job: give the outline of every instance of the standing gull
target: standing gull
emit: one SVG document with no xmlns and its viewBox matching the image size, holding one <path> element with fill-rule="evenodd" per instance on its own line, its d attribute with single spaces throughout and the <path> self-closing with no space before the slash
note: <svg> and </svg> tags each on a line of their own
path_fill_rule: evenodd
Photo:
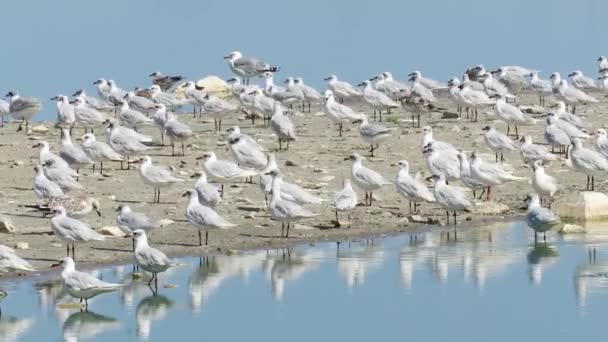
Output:
<svg viewBox="0 0 608 342">
<path fill-rule="evenodd" d="M 0 244 L 0 272 L 25 271 L 33 272 L 35 270 L 29 262 L 19 257 L 13 249 L 7 246 Z"/>
<path fill-rule="evenodd" d="M 379 124 L 373 123 L 369 123 L 367 116 L 361 114 L 359 119 L 353 122 L 360 122 L 359 133 L 362 139 L 370 145 L 370 152 L 372 157 L 374 156 L 374 152 L 379 146 L 385 140 L 391 136 L 392 129 Z"/>
<path fill-rule="evenodd" d="M 362 95 L 361 91 L 360 91 L 348 82 L 338 80 L 337 75 L 331 75 L 323 80 L 328 81 L 328 87 L 340 100 L 341 103 L 346 99 L 361 97 Z"/>
<path fill-rule="evenodd" d="M 466 155 L 464 152 L 459 152 L 458 157 L 460 164 L 460 169 L 461 171 L 460 176 L 460 180 L 464 185 L 472 190 L 474 199 L 477 198 L 476 191 L 483 190 L 478 199 L 482 198 L 485 192 L 485 188 L 486 188 L 485 184 L 473 177 L 471 173 L 471 169 L 470 164 Z"/>
<path fill-rule="evenodd" d="M 266 154 L 259 148 L 257 144 L 252 144 L 240 136 L 233 136 L 228 139 L 231 153 L 240 168 L 254 170 L 260 170 L 264 168 L 268 162 Z"/>
<path fill-rule="evenodd" d="M 348 124 L 355 120 L 359 119 L 363 116 L 361 114 L 357 113 L 351 108 L 339 103 L 335 100 L 333 92 L 330 90 L 326 90 L 324 94 L 325 99 L 325 103 L 323 107 L 324 112 L 329 119 L 334 123 L 339 125 L 339 136 L 342 137 L 343 127 L 344 124 Z"/>
<path fill-rule="evenodd" d="M 569 157 L 573 168 L 577 172 L 584 173 L 587 177 L 587 190 L 594 191 L 594 177 L 597 175 L 605 175 L 608 170 L 608 160 L 601 154 L 593 150 L 584 147 L 580 139 L 574 138 L 572 141 L 570 153 Z"/>
<path fill-rule="evenodd" d="M 171 186 L 176 183 L 185 181 L 184 179 L 173 176 L 170 171 L 163 167 L 155 165 L 152 165 L 152 161 L 149 156 L 145 156 L 139 160 L 140 166 L 139 173 L 144 183 L 154 188 L 155 190 L 153 203 L 160 203 L 160 189 L 162 188 Z"/>
<path fill-rule="evenodd" d="M 232 103 L 211 95 L 207 93 L 204 98 L 205 101 L 202 108 L 203 112 L 208 115 L 214 119 L 215 127 L 216 132 L 221 130 L 222 117 L 223 119 L 228 114 L 237 111 L 237 106 Z"/>
<path fill-rule="evenodd" d="M 544 235 L 544 239 L 546 242 L 546 231 L 551 230 L 552 228 L 560 223 L 559 218 L 549 209 L 541 207 L 539 196 L 536 194 L 531 194 L 526 197 L 525 202 L 528 202 L 528 208 L 526 214 L 526 222 L 530 228 L 534 229 L 534 235 L 535 243 L 537 240 L 537 234 L 542 232 Z"/>
<path fill-rule="evenodd" d="M 594 145 L 593 144 L 594 149 L 606 158 L 608 159 L 608 135 L 605 129 L 601 128 L 603 129 L 600 129 L 596 130 L 595 134 Z"/>
<path fill-rule="evenodd" d="M 552 152 L 556 146 L 561 150 L 563 149 L 567 155 L 566 147 L 571 144 L 571 140 L 569 136 L 557 125 L 557 118 L 553 117 L 547 117 L 547 125 L 545 128 L 544 137 L 548 144 L 552 146 Z"/>
<path fill-rule="evenodd" d="M 471 161 L 470 165 L 471 175 L 477 181 L 482 183 L 487 186 L 486 194 L 486 198 L 489 202 L 491 193 L 491 187 L 503 184 L 510 181 L 524 181 L 528 178 L 519 177 L 512 175 L 512 173 L 506 170 L 504 166 L 496 164 L 491 164 L 484 162 L 476 152 L 473 152 L 471 156 Z"/>
<path fill-rule="evenodd" d="M 78 220 L 67 216 L 65 208 L 59 206 L 52 209 L 53 216 L 50 221 L 50 225 L 51 229 L 56 236 L 66 244 L 67 256 L 69 256 L 69 246 L 72 245 L 72 258 L 75 259 L 75 244 L 91 241 L 102 241 L 106 239 L 94 230 L 87 224 Z"/>
<path fill-rule="evenodd" d="M 59 152 L 59 156 L 67 162 L 69 166 L 74 168 L 78 171 L 79 168 L 92 164 L 93 162 L 84 151 L 81 147 L 73 144 L 70 135 L 69 129 L 63 128 L 63 136 Z"/>
<path fill-rule="evenodd" d="M 229 229 L 237 225 L 236 224 L 230 223 L 218 214 L 215 210 L 200 203 L 198 196 L 198 192 L 195 190 L 188 190 L 182 196 L 188 196 L 189 198 L 186 210 L 186 215 L 188 222 L 198 230 L 199 242 L 199 246 L 202 246 L 202 238 L 201 231 L 205 230 L 205 245 L 208 245 L 208 234 L 210 229 Z"/>
<path fill-rule="evenodd" d="M 533 71 L 529 74 L 530 80 L 529 82 L 531 87 L 534 92 L 539 98 L 539 103 L 540 107 L 545 105 L 545 97 L 552 95 L 552 87 L 550 82 L 546 80 L 540 79 L 537 71 Z"/>
<path fill-rule="evenodd" d="M 42 165 L 51 160 L 52 160 L 57 167 L 65 168 L 69 168 L 68 163 L 62 158 L 56 154 L 50 151 L 50 147 L 47 141 L 41 141 L 37 144 L 32 146 L 34 148 L 40 147 L 39 158 L 38 163 Z"/>
<path fill-rule="evenodd" d="M 217 178 L 221 181 L 230 179 L 251 177 L 257 175 L 256 171 L 242 169 L 237 164 L 230 161 L 222 160 L 218 160 L 214 152 L 205 152 L 202 156 L 196 159 L 202 159 L 205 172 L 215 178 Z M 222 197 L 224 193 L 224 186 L 222 182 L 221 189 Z"/>
<path fill-rule="evenodd" d="M 494 98 L 496 98 L 496 113 L 500 120 L 501 120 L 508 124 L 507 133 L 507 137 L 510 132 L 511 125 L 514 125 L 516 138 L 519 138 L 518 125 L 532 125 L 536 123 L 536 120 L 523 113 L 519 108 L 513 105 L 506 102 L 506 97 L 499 95 L 495 95 Z"/>
<path fill-rule="evenodd" d="M 73 170 L 69 168 L 56 167 L 54 160 L 50 160 L 42 165 L 45 174 L 48 179 L 58 185 L 64 192 L 72 190 L 82 190 L 83 188 L 81 184 L 75 179 L 71 173 Z"/>
<path fill-rule="evenodd" d="M 152 83 L 159 86 L 162 91 L 170 91 L 175 88 L 178 83 L 185 78 L 181 76 L 175 76 L 165 75 L 158 71 L 155 71 L 148 76 L 152 78 Z"/>
<path fill-rule="evenodd" d="M 75 123 L 75 110 L 73 105 L 69 101 L 67 96 L 62 95 L 58 95 L 50 99 L 56 101 L 57 120 L 56 123 L 60 128 L 67 128 L 72 129 Z"/>
<path fill-rule="evenodd" d="M 116 210 L 117 214 L 116 218 L 116 222 L 119 229 L 128 236 L 131 236 L 134 231 L 140 229 L 146 231 L 147 234 L 156 229 L 162 227 L 159 221 L 151 218 L 143 212 L 134 211 L 127 205 L 120 204 Z M 133 249 L 135 249 L 135 241 L 133 238 Z"/>
<path fill-rule="evenodd" d="M 51 199 L 58 198 L 64 196 L 63 190 L 56 184 L 47 178 L 41 165 L 37 165 L 33 168 L 36 173 L 33 183 L 33 190 L 36 196 L 41 199 Z"/>
<path fill-rule="evenodd" d="M 520 147 L 516 145 L 514 141 L 504 134 L 498 131 L 492 126 L 486 126 L 482 129 L 484 132 L 484 140 L 486 144 L 491 150 L 495 152 L 496 158 L 497 163 L 499 158 L 499 152 L 500 154 L 500 161 L 503 162 L 504 161 L 504 157 L 503 153 L 506 151 L 518 151 Z"/>
<path fill-rule="evenodd" d="M 405 160 L 401 160 L 396 163 L 399 169 L 396 179 L 396 188 L 398 193 L 409 201 L 409 209 L 410 213 L 417 211 L 417 207 L 420 202 L 425 202 L 434 203 L 435 201 L 434 195 L 430 192 L 426 185 L 410 175 L 409 170 L 409 162 Z M 413 209 L 412 211 L 412 203 L 414 204 Z"/>
<path fill-rule="evenodd" d="M 174 114 L 169 112 L 165 110 L 166 121 L 164 125 L 164 130 L 166 135 L 171 142 L 172 152 L 172 156 L 175 156 L 175 143 L 180 141 L 181 145 L 182 155 L 185 156 L 185 152 L 184 141 L 188 140 L 193 136 L 193 132 L 190 126 L 177 120 Z"/>
<path fill-rule="evenodd" d="M 120 102 L 120 110 L 118 115 L 119 121 L 122 126 L 131 128 L 137 131 L 144 125 L 152 122 L 153 120 L 149 118 L 144 114 L 130 107 L 128 101 L 124 100 Z"/>
<path fill-rule="evenodd" d="M 193 191 L 197 192 L 199 202 L 203 205 L 214 208 L 218 203 L 222 201 L 220 191 L 218 187 L 212 184 L 208 183 L 207 176 L 204 170 L 200 170 L 198 179 L 193 186 Z"/>
<path fill-rule="evenodd" d="M 243 83 L 249 85 L 249 79 L 260 75 L 266 72 L 276 72 L 280 69 L 258 59 L 250 57 L 245 57 L 238 51 L 234 51 L 223 57 L 228 60 L 229 66 L 233 73 L 242 78 Z"/>
<path fill-rule="evenodd" d="M 365 102 L 373 109 L 374 117 L 375 119 L 376 115 L 376 109 L 379 114 L 379 121 L 382 121 L 382 109 L 386 109 L 387 113 L 390 113 L 390 108 L 396 108 L 400 107 L 400 104 L 393 100 L 385 94 L 373 88 L 369 80 L 365 80 L 358 85 L 359 87 L 363 87 L 363 97 Z"/>
<path fill-rule="evenodd" d="M 42 110 L 42 104 L 38 99 L 27 97 L 22 98 L 19 94 L 13 91 L 9 91 L 5 96 L 5 98 L 9 104 L 9 113 L 14 119 L 23 120 L 16 131 L 21 131 L 24 123 L 25 123 L 26 127 L 25 131 L 27 132 L 29 127 L 29 121 L 38 113 Z"/>
<path fill-rule="evenodd" d="M 270 121 L 270 126 L 275 135 L 278 137 L 279 146 L 278 150 L 280 151 L 282 148 L 282 142 L 285 141 L 287 142 L 286 149 L 289 150 L 289 141 L 296 141 L 295 127 L 293 123 L 285 113 L 283 112 L 281 104 L 279 102 L 275 102 L 274 107 L 274 113 Z"/>
<path fill-rule="evenodd" d="M 152 277 L 148 283 L 148 286 L 151 286 L 152 282 L 155 281 L 155 287 L 158 288 L 158 273 L 161 273 L 165 271 L 169 268 L 175 265 L 174 261 L 168 258 L 164 253 L 159 250 L 149 246 L 147 236 L 145 230 L 135 230 L 131 233 L 135 241 L 135 247 L 134 254 L 137 264 L 146 271 L 152 273 Z"/>
<path fill-rule="evenodd" d="M 355 191 L 353 190 L 350 179 L 344 178 L 342 188 L 335 192 L 334 196 L 335 216 L 336 216 L 335 223 L 337 227 L 340 227 L 341 225 L 339 221 L 338 212 L 347 212 L 348 227 L 351 228 L 350 211 L 356 208 L 357 202 L 357 196 Z"/>
<path fill-rule="evenodd" d="M 443 174 L 447 182 L 448 181 L 456 180 L 460 178 L 460 163 L 457 156 L 459 151 L 448 149 L 439 149 L 435 148 L 435 142 L 429 142 L 423 150 L 423 155 L 426 160 L 427 167 L 432 174 Z"/>
<path fill-rule="evenodd" d="M 104 173 L 103 172 L 103 161 L 116 161 L 123 162 L 123 157 L 112 149 L 109 145 L 101 141 L 97 141 L 93 133 L 88 133 L 82 136 L 83 143 L 81 145 L 82 149 L 86 154 L 93 162 L 93 173 L 95 170 L 95 163 L 98 162 L 100 163 L 100 174 Z"/>
<path fill-rule="evenodd" d="M 544 161 L 554 161 L 559 160 L 558 156 L 548 151 L 548 150 L 545 146 L 534 144 L 531 136 L 523 136 L 520 140 L 521 144 L 519 148 L 522 158 L 524 162 L 529 163 L 537 160 Z"/>
<path fill-rule="evenodd" d="M 597 85 L 593 79 L 584 75 L 581 70 L 576 70 L 571 73 L 568 76 L 571 80 L 573 86 L 581 90 L 592 90 L 597 89 Z"/>
<path fill-rule="evenodd" d="M 88 96 L 84 90 L 80 89 L 75 92 L 72 96 L 76 99 L 80 99 L 88 106 L 98 111 L 109 111 L 113 110 L 113 106 L 105 100 L 97 98 L 92 96 Z"/>
<path fill-rule="evenodd" d="M 96 109 L 88 105 L 82 97 L 78 97 L 73 100 L 75 119 L 77 124 L 84 128 L 85 134 L 89 128 L 93 133 L 93 128 L 102 124 L 106 119 L 105 115 L 100 112 Z"/>
<path fill-rule="evenodd" d="M 469 211 L 475 205 L 469 200 L 464 192 L 458 188 L 446 184 L 446 180 L 444 175 L 440 173 L 432 176 L 435 181 L 434 191 L 433 192 L 436 202 L 444 208 L 446 209 L 447 224 L 449 224 L 450 210 L 453 211 L 454 226 L 457 224 L 457 211 Z"/>
<path fill-rule="evenodd" d="M 281 190 L 282 178 L 276 170 L 269 173 L 273 178 L 272 181 L 272 197 L 269 206 L 269 212 L 272 219 L 282 223 L 281 237 L 289 237 L 289 233 L 291 222 L 306 218 L 316 216 L 314 213 L 294 202 L 288 201 L 283 199 Z M 287 226 L 286 234 L 284 235 L 285 222 Z"/>
<path fill-rule="evenodd" d="M 377 172 L 362 165 L 363 157 L 356 153 L 343 160 L 352 160 L 351 175 L 352 181 L 356 186 L 365 191 L 365 205 L 371 206 L 373 202 L 373 191 L 380 189 L 382 186 L 390 184 L 382 175 Z"/>
<path fill-rule="evenodd" d="M 557 180 L 553 177 L 545 173 L 544 167 L 542 161 L 535 161 L 533 164 L 533 170 L 532 187 L 539 196 L 542 202 L 544 196 L 545 202 L 549 202 L 553 196 L 557 191 Z"/>
<path fill-rule="evenodd" d="M 129 157 L 148 151 L 150 148 L 142 143 L 144 136 L 143 136 L 128 128 L 119 126 L 118 123 L 110 122 L 107 127 L 107 136 L 109 145 L 114 151 L 123 156 L 127 156 L 127 169 L 130 169 Z M 123 169 L 123 164 L 121 160 L 121 169 Z"/>
</svg>

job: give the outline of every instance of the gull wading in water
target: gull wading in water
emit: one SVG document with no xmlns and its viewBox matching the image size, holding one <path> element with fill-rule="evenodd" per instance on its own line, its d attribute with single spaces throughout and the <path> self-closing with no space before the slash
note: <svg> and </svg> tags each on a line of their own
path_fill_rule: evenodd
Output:
<svg viewBox="0 0 608 342">
<path fill-rule="evenodd" d="M 61 266 L 63 269 L 61 276 L 66 292 L 71 296 L 79 299 L 81 303 L 85 301 L 85 310 L 88 310 L 88 300 L 96 296 L 101 294 L 116 291 L 125 285 L 123 284 L 109 283 L 101 280 L 87 273 L 82 272 L 75 270 L 75 263 L 73 259 L 69 257 L 65 257 L 58 261 L 58 263 L 52 265 L 52 267 L 56 267 Z"/>
<path fill-rule="evenodd" d="M 417 212 L 417 206 L 422 202 L 435 203 L 435 197 L 425 184 L 410 175 L 409 170 L 409 161 L 401 160 L 396 163 L 399 168 L 395 184 L 396 186 L 397 192 L 409 201 L 409 207 L 410 213 Z M 412 211 L 412 203 L 414 208 Z"/>
<path fill-rule="evenodd" d="M 153 203 L 160 203 L 160 189 L 162 188 L 171 186 L 176 183 L 185 181 L 184 179 L 173 176 L 170 171 L 163 167 L 152 165 L 152 161 L 149 156 L 145 156 L 139 160 L 140 168 L 139 173 L 144 183 L 154 188 L 155 190 Z"/>
<path fill-rule="evenodd" d="M 559 218 L 549 209 L 541 207 L 539 196 L 535 193 L 527 196 L 524 201 L 528 203 L 528 206 L 526 214 L 526 222 L 528 226 L 534 230 L 534 238 L 536 243 L 538 233 L 543 233 L 544 240 L 546 241 L 546 232 L 560 223 Z"/>
<path fill-rule="evenodd" d="M 344 178 L 342 188 L 336 191 L 334 195 L 335 217 L 335 225 L 338 227 L 342 226 L 339 221 L 338 212 L 347 212 L 348 227 L 351 228 L 350 212 L 356 208 L 357 202 L 357 196 L 355 191 L 353 190 L 350 179 Z"/>
<path fill-rule="evenodd" d="M 382 186 L 390 184 L 382 175 L 377 172 L 362 165 L 362 161 L 366 159 L 359 154 L 355 153 L 343 160 L 352 160 L 351 175 L 352 181 L 356 186 L 365 191 L 365 205 L 371 206 L 373 202 L 373 191 L 380 189 Z"/>
<path fill-rule="evenodd" d="M 70 243 L 72 247 L 72 258 L 75 259 L 75 244 L 91 241 L 101 241 L 105 240 L 104 236 L 98 233 L 87 224 L 78 220 L 67 216 L 65 208 L 58 206 L 50 210 L 54 216 L 50 219 L 50 225 L 51 229 L 56 236 L 66 244 L 67 257 L 69 257 Z"/>
<path fill-rule="evenodd" d="M 198 192 L 195 190 L 188 190 L 183 195 L 184 197 L 188 196 L 189 198 L 186 210 L 186 215 L 188 222 L 198 230 L 199 242 L 199 246 L 202 246 L 202 237 L 201 232 L 205 230 L 205 245 L 208 245 L 208 234 L 210 229 L 229 229 L 238 225 L 229 222 L 219 215 L 215 210 L 200 203 L 198 196 Z"/>
<path fill-rule="evenodd" d="M 145 271 L 152 273 L 152 276 L 148 283 L 150 287 L 153 281 L 155 284 L 155 288 L 158 289 L 158 273 L 161 273 L 165 271 L 169 268 L 176 265 L 174 261 L 168 258 L 164 253 L 157 249 L 149 246 L 147 236 L 144 230 L 139 229 L 132 232 L 132 236 L 135 240 L 135 245 L 134 254 L 137 265 Z"/>
</svg>

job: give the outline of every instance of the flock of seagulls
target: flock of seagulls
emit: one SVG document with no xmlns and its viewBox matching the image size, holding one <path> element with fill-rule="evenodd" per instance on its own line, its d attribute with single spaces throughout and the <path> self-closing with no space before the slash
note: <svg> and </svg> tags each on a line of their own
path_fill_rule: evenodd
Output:
<svg viewBox="0 0 608 342">
<path fill-rule="evenodd" d="M 84 167 L 104 173 L 104 163 L 120 162 L 122 171 L 137 163 L 142 184 L 154 190 L 153 203 L 159 203 L 162 189 L 179 186 L 187 181 L 151 159 L 148 152 L 169 141 L 173 156 L 186 154 L 185 143 L 195 138 L 192 128 L 181 118 L 180 109 L 191 105 L 193 115 L 206 116 L 214 120 L 214 130 L 222 131 L 222 120 L 242 112 L 255 123 L 256 118 L 263 117 L 264 125 L 255 129 L 267 129 L 277 137 L 277 154 L 298 142 L 295 111 L 310 112 L 311 106 L 318 106 L 336 127 L 340 138 L 346 125 L 357 125 L 361 141 L 368 145 L 372 158 L 395 130 L 382 122 L 397 108 L 404 108 L 420 126 L 421 114 L 444 110 L 439 105 L 453 104 L 458 115 L 477 122 L 480 109 L 490 111 L 509 126 L 503 133 L 491 124 L 479 131 L 488 149 L 495 153 L 495 161 L 485 161 L 480 151 L 468 151 L 435 137 L 432 126 L 421 127 L 421 151 L 431 177 L 422 178 L 405 158 L 397 162 L 397 178 L 389 179 L 365 163 L 366 158 L 357 151 L 343 159 L 351 162 L 350 179 L 344 179 L 333 199 L 336 217 L 334 224 L 340 226 L 339 213 L 347 214 L 348 227 L 359 202 L 355 188 L 365 193 L 364 205 L 374 206 L 374 195 L 391 185 L 410 204 L 409 211 L 415 214 L 422 203 L 434 203 L 445 209 L 447 222 L 457 224 L 457 213 L 475 211 L 476 201 L 484 195 L 489 202 L 493 188 L 512 182 L 531 182 L 526 221 L 535 233 L 544 233 L 560 221 L 548 206 L 560 186 L 546 167 L 552 162 L 565 162 L 573 171 L 587 176 L 587 189 L 594 190 L 596 177 L 608 172 L 608 138 L 603 128 L 591 133 L 591 125 L 575 109 L 599 101 L 588 93 L 604 89 L 608 72 L 608 62 L 604 56 L 598 60 L 602 80 L 598 83 L 577 70 L 568 75 L 570 83 L 555 71 L 548 80 L 542 79 L 538 71 L 518 66 L 503 66 L 489 72 L 480 64 L 445 83 L 427 78 L 419 71 L 410 72 L 408 82 L 399 82 L 389 71 L 374 75 L 355 86 L 332 75 L 326 78 L 327 90 L 320 92 L 304 83 L 303 78 L 289 77 L 282 86 L 274 83 L 277 66 L 235 51 L 224 57 L 236 77 L 226 81 L 229 97 L 181 77 L 151 73 L 151 87 L 124 90 L 113 80 L 99 79 L 94 82 L 98 96 L 87 95 L 83 90 L 76 91 L 71 99 L 61 94 L 54 97 L 61 140 L 59 150 L 52 151 L 48 142 L 38 142 L 39 160 L 34 168 L 33 191 L 52 215 L 49 224 L 53 232 L 66 245 L 67 257 L 58 262 L 63 268 L 62 277 L 72 296 L 84 300 L 121 287 L 97 280 L 75 269 L 75 244 L 105 239 L 83 220 L 90 211 L 100 211 L 96 199 L 78 197 L 83 188 L 78 179 Z M 236 225 L 220 215 L 225 182 L 242 179 L 252 183 L 257 176 L 270 218 L 281 223 L 281 236 L 288 237 L 292 223 L 319 215 L 309 206 L 329 202 L 284 179 L 271 150 L 235 126 L 229 128 L 226 140 L 233 160 L 220 159 L 212 150 L 197 156 L 203 167 L 195 183 L 182 193 L 188 200 L 184 217 L 199 234 L 199 245 L 208 244 L 210 230 L 231 228 Z M 163 253 L 150 245 L 148 236 L 162 225 L 155 219 L 122 204 L 117 210 L 117 226 L 134 241 L 133 252 L 138 266 L 154 275 L 148 284 L 157 283 L 158 275 L 176 264 Z M 43 109 L 39 100 L 10 91 L 0 106 L 0 115 L 20 121 L 19 130 L 29 131 L 30 120 Z M 555 100 L 555 110 L 546 115 L 531 115 L 516 103 L 524 92 L 534 92 L 542 105 L 549 96 Z M 7 246 L 0 246 L 0 269 L 32 271 L 32 267 Z M 523 161 L 532 165 L 532 178 L 515 175 L 513 167 L 505 163 L 504 154 L 519 152 Z M 544 134 L 546 145 L 535 144 L 529 135 L 520 136 L 520 126 L 530 126 Z M 141 132 L 147 125 L 159 128 L 159 139 Z M 84 129 L 80 144 L 73 143 L 74 128 Z M 594 140 L 591 149 L 582 143 L 592 135 Z M 254 79 L 262 79 L 262 85 L 251 84 Z M 355 109 L 360 103 L 369 113 Z M 98 139 L 100 127 L 106 135 Z"/>
</svg>

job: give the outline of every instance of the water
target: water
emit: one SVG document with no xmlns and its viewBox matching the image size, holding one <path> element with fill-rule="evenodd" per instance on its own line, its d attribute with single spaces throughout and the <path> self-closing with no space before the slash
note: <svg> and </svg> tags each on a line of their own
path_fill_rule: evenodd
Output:
<svg viewBox="0 0 608 342">
<path fill-rule="evenodd" d="M 459 231 L 457 238 L 438 232 L 403 235 L 365 241 L 342 242 L 339 247 L 334 243 L 322 243 L 315 246 L 301 245 L 291 249 L 254 251 L 231 256 L 218 255 L 207 260 L 188 258 L 180 260 L 181 266 L 161 275 L 158 294 L 154 295 L 145 284 L 146 279 L 132 280 L 131 265 L 107 267 L 97 272 L 104 280 L 129 283 L 123 291 L 100 296 L 89 302 L 89 313 L 82 313 L 69 305 L 74 299 L 63 296 L 56 276 L 1 284 L 10 294 L 3 302 L 0 335 L 7 341 L 56 341 L 60 340 L 115 341 L 222 340 L 309 341 L 313 339 L 359 341 L 382 340 L 444 341 L 457 339 L 502 341 L 535 340 L 566 341 L 596 337 L 605 332 L 603 326 L 608 310 L 608 255 L 606 251 L 607 235 L 592 234 L 564 237 L 549 236 L 546 244 L 533 245 L 530 231 L 519 222 Z"/>
<path fill-rule="evenodd" d="M 0 31 L 5 32 L 0 79 L 0 91 L 16 90 L 46 100 L 45 109 L 37 119 L 54 119 L 54 106 L 47 100 L 59 93 L 72 94 L 75 89 L 84 88 L 94 95 L 93 81 L 100 77 L 113 78 L 124 88 L 150 84 L 147 75 L 156 70 L 197 79 L 205 75 L 231 76 L 222 55 L 234 50 L 263 58 L 282 67 L 278 80 L 288 76 L 301 76 L 309 83 L 320 88 L 324 86 L 322 79 L 332 72 L 355 83 L 380 72 L 389 71 L 402 81 L 412 69 L 420 69 L 432 77 L 445 80 L 459 75 L 469 66 L 482 63 L 489 67 L 517 64 L 540 69 L 545 78 L 553 71 L 570 72 L 575 68 L 595 76 L 597 57 L 608 52 L 602 43 L 605 39 L 604 25 L 608 2 L 601 0 L 520 0 L 498 1 L 471 0 L 457 1 L 407 1 L 385 0 L 364 1 L 336 0 L 281 1 L 277 0 L 246 1 L 194 0 L 112 0 L 98 1 L 64 0 L 60 2 L 32 0 L 3 0 L 0 15 Z"/>
</svg>

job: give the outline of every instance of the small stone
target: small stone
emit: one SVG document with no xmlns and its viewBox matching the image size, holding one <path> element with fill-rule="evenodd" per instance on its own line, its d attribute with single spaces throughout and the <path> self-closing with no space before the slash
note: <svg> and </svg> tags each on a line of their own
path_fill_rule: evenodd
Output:
<svg viewBox="0 0 608 342">
<path fill-rule="evenodd" d="M 217 141 L 216 144 L 218 146 L 226 146 L 227 144 L 227 142 L 225 141 Z"/>
<path fill-rule="evenodd" d="M 254 219 L 255 217 L 256 216 L 252 213 L 248 213 L 250 214 L 247 214 L 243 217 L 246 219 Z"/>
<path fill-rule="evenodd" d="M 376 208 L 372 209 L 368 212 L 372 215 L 379 215 L 383 214 L 384 211 L 380 209 Z"/>
<path fill-rule="evenodd" d="M 293 228 L 293 229 L 300 230 L 313 230 L 314 228 L 310 226 L 299 224 L 295 224 Z"/>
<path fill-rule="evenodd" d="M 20 160 L 15 160 L 17 161 L 14 161 L 12 165 L 17 166 L 19 167 L 24 165 L 25 164 L 24 162 Z"/>
<path fill-rule="evenodd" d="M 397 222 L 398 226 L 407 227 L 409 225 L 409 221 L 408 218 L 405 217 L 401 219 Z"/>
<path fill-rule="evenodd" d="M 117 200 L 116 199 L 116 196 L 114 195 L 109 195 L 108 198 L 109 199 L 113 201 Z"/>
<path fill-rule="evenodd" d="M 427 223 L 428 221 L 428 220 L 423 218 L 422 216 L 418 215 L 411 215 L 407 218 L 412 222 L 421 223 Z"/>
<path fill-rule="evenodd" d="M 43 125 L 37 125 L 31 129 L 32 132 L 37 133 L 47 133 L 49 130 L 49 128 Z"/>
<path fill-rule="evenodd" d="M 239 253 L 239 251 L 234 249 L 230 249 L 226 251 L 226 255 L 230 256 L 231 255 L 235 255 Z"/>
<path fill-rule="evenodd" d="M 579 234 L 587 232 L 585 231 L 587 230 L 583 227 L 578 225 L 572 224 L 566 224 L 561 228 L 560 233 L 565 234 Z"/>
<path fill-rule="evenodd" d="M 28 250 L 29 248 L 29 243 L 25 242 L 17 242 L 15 246 L 15 249 L 24 250 Z"/>
<path fill-rule="evenodd" d="M 452 132 L 459 132 L 461 131 L 460 127 L 459 127 L 455 125 L 456 126 L 454 126 L 449 130 Z"/>
<path fill-rule="evenodd" d="M 313 172 L 316 173 L 322 173 L 324 174 L 328 172 L 324 169 L 320 168 L 313 168 Z"/>
<path fill-rule="evenodd" d="M 285 165 L 289 167 L 294 167 L 299 165 L 297 163 L 293 161 L 288 159 L 288 160 L 285 161 Z"/>
<path fill-rule="evenodd" d="M 62 247 L 63 245 L 59 243 L 52 243 L 51 246 L 57 248 Z"/>
<path fill-rule="evenodd" d="M 3 233 L 14 233 L 16 232 L 16 228 L 12 221 L 10 217 L 0 214 L 0 232 Z"/>
<path fill-rule="evenodd" d="M 445 110 L 442 114 L 442 119 L 455 119 L 459 118 L 459 114 L 454 112 L 446 111 Z"/>
<path fill-rule="evenodd" d="M 509 206 L 503 203 L 499 203 L 491 201 L 489 202 L 476 203 L 475 207 L 474 209 L 475 213 L 487 215 L 498 215 L 506 213 L 510 210 Z"/>
<path fill-rule="evenodd" d="M 163 219 L 159 221 L 159 225 L 160 223 L 161 227 L 164 227 L 170 225 L 174 223 L 174 221 L 170 219 Z"/>
<path fill-rule="evenodd" d="M 99 231 L 99 233 L 106 236 L 119 237 L 124 237 L 125 235 L 118 227 L 114 226 L 104 226 L 106 227 L 102 227 Z"/>
<path fill-rule="evenodd" d="M 326 175 L 326 176 L 321 177 L 318 179 L 322 182 L 329 182 L 335 178 L 335 177 L 330 175 Z"/>
<path fill-rule="evenodd" d="M 184 171 L 179 171 L 179 175 L 183 176 L 187 176 L 188 174 L 188 172 Z"/>
</svg>

